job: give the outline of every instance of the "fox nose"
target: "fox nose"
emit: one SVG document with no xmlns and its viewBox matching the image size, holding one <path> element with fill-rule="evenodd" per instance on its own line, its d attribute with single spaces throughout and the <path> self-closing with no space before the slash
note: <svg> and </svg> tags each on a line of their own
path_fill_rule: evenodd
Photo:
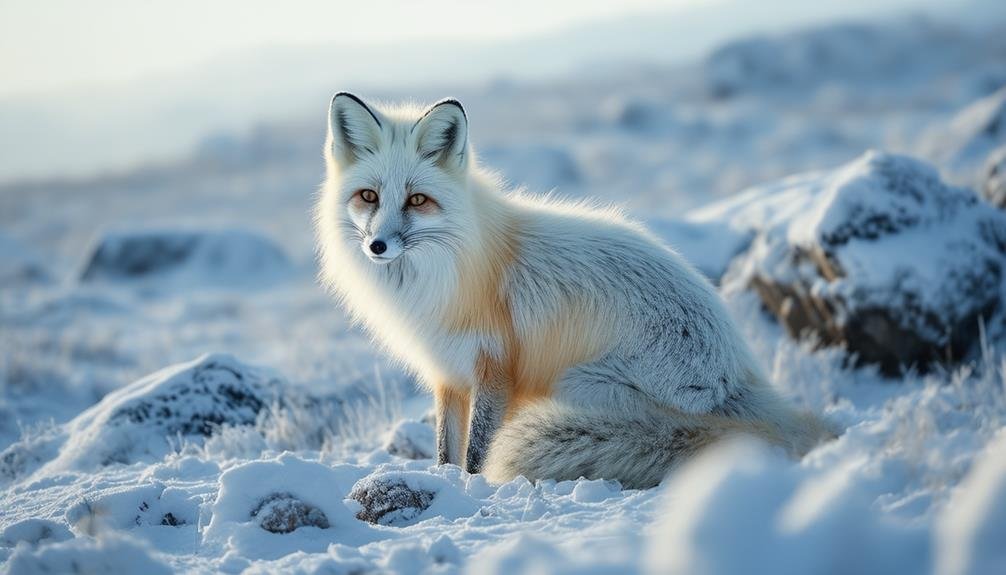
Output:
<svg viewBox="0 0 1006 575">
<path fill-rule="evenodd" d="M 370 244 L 369 248 L 374 254 L 378 255 L 383 254 L 387 250 L 387 246 L 385 242 L 380 240 L 375 240 Z"/>
</svg>

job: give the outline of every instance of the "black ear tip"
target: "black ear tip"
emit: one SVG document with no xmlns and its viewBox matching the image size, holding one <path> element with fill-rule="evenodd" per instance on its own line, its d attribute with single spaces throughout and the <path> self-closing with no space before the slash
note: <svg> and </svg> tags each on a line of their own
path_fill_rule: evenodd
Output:
<svg viewBox="0 0 1006 575">
<path fill-rule="evenodd" d="M 348 98 L 354 101 L 363 107 L 367 107 L 363 100 L 354 94 L 346 91 L 341 91 L 334 94 L 331 101 L 333 104 L 340 98 Z"/>
<path fill-rule="evenodd" d="M 467 114 L 463 106 L 460 101 L 455 98 L 449 97 L 440 100 L 434 104 L 431 108 L 435 108 L 439 106 L 446 105 L 451 105 L 455 106 L 459 109 L 466 120 L 467 120 Z"/>
</svg>

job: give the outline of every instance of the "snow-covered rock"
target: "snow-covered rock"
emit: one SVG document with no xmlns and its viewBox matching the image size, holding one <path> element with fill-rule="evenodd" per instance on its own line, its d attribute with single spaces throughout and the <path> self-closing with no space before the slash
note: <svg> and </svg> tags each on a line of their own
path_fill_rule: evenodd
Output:
<svg viewBox="0 0 1006 575">
<path fill-rule="evenodd" d="M 86 283 L 114 283 L 136 285 L 159 291 L 203 286 L 222 287 L 258 287 L 272 285 L 290 276 L 293 268 L 284 251 L 269 238 L 249 230 L 229 229 L 225 230 L 139 230 L 112 232 L 103 236 L 94 247 L 80 276 L 80 281 Z"/>
<path fill-rule="evenodd" d="M 355 516 L 361 520 L 381 525 L 406 526 L 437 515 L 458 517 L 473 514 L 478 508 L 476 502 L 457 486 L 460 469 L 453 466 L 448 470 L 435 474 L 417 471 L 379 471 L 364 478 L 355 484 L 348 497 L 360 504 Z"/>
<path fill-rule="evenodd" d="M 56 450 L 54 444 L 63 441 L 54 460 L 47 464 L 55 468 L 90 468 L 118 463 L 128 464 L 140 460 L 158 460 L 184 443 L 200 444 L 222 427 L 253 426 L 262 412 L 278 399 L 279 378 L 270 371 L 249 366 L 226 354 L 213 354 L 162 369 L 116 391 L 63 426 L 60 434 L 40 443 L 36 439 L 27 438 L 8 447 L 0 456 L 0 461 L 11 463 L 10 478 L 30 472 Z"/>
<path fill-rule="evenodd" d="M 273 493 L 262 500 L 258 506 L 251 512 L 251 516 L 257 520 L 261 528 L 272 533 L 290 533 L 301 527 L 315 527 L 321 529 L 328 529 L 330 524 L 326 514 L 318 508 L 302 501 L 290 493 Z"/>
<path fill-rule="evenodd" d="M 994 150 L 1006 144 L 1006 86 L 966 107 L 945 123 L 941 123 L 927 131 L 920 144 L 920 153 L 938 164 L 951 182 L 958 184 L 979 187 L 983 170 Z"/>
<path fill-rule="evenodd" d="M 204 543 L 211 546 L 225 546 L 249 558 L 275 558 L 295 551 L 316 552 L 324 551 L 330 544 L 338 543 L 359 545 L 380 538 L 369 525 L 357 520 L 342 501 L 362 472 L 350 465 L 331 467 L 286 453 L 273 460 L 253 461 L 231 468 L 220 476 L 220 489 L 210 509 L 212 516 L 203 534 Z"/>
<path fill-rule="evenodd" d="M 1002 209 L 1006 209 L 1006 144 L 990 154 L 986 162 L 982 178 L 981 191 L 982 195 L 992 204 Z"/>
<path fill-rule="evenodd" d="M 431 459 L 436 455 L 435 434 L 432 426 L 424 422 L 412 420 L 404 420 L 399 422 L 388 434 L 385 444 L 385 449 L 392 454 L 407 459 Z"/>
<path fill-rule="evenodd" d="M 981 201 L 972 191 L 945 185 L 931 166 L 907 157 L 871 152 L 833 171 L 790 177 L 776 184 L 760 187 L 701 211 L 696 217 L 721 220 L 735 233 L 754 232 L 755 239 L 723 282 L 727 291 L 752 287 L 793 337 L 812 332 L 823 345 L 843 345 L 861 361 L 878 364 L 885 373 L 896 374 L 903 364 L 925 368 L 936 362 L 962 359 L 972 348 L 979 335 L 979 322 L 1000 310 L 1006 266 L 1006 214 Z"/>
</svg>

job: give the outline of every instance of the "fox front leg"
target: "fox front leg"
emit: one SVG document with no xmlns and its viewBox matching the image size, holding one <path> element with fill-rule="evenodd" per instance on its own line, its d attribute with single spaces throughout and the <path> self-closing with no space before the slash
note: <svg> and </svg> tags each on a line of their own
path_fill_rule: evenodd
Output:
<svg viewBox="0 0 1006 575">
<path fill-rule="evenodd" d="M 472 410 L 466 461 L 466 470 L 473 474 L 481 471 L 488 448 L 501 424 L 507 403 L 507 388 L 495 381 L 488 384 L 480 384 L 474 388 L 472 396 Z"/>
<path fill-rule="evenodd" d="M 468 422 L 470 397 L 467 391 L 444 385 L 438 385 L 435 389 L 437 460 L 440 465 L 448 463 L 461 465 L 463 461 L 462 457 L 464 452 L 464 435 Z"/>
</svg>

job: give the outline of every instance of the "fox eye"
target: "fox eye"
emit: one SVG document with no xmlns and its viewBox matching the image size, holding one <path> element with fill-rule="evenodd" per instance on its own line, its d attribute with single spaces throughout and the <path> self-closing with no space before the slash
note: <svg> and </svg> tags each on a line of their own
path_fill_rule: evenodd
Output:
<svg viewBox="0 0 1006 575">
<path fill-rule="evenodd" d="M 378 200 L 378 194 L 373 190 L 369 189 L 365 189 L 358 192 L 362 200 L 367 203 L 376 203 Z"/>
<path fill-rule="evenodd" d="M 419 193 L 409 196 L 408 201 L 409 206 L 417 207 L 422 205 L 426 203 L 428 199 L 424 194 Z"/>
</svg>

